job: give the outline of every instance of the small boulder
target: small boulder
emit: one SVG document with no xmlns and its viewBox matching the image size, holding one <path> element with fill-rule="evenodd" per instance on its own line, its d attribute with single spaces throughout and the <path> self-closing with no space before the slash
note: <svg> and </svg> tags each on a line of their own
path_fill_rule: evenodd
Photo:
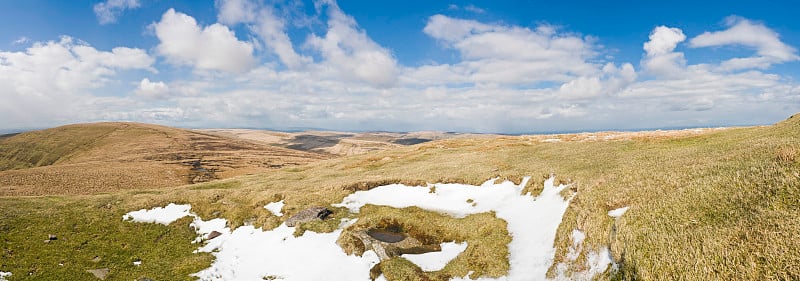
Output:
<svg viewBox="0 0 800 281">
<path fill-rule="evenodd" d="M 402 233 L 397 233 L 383 230 L 373 229 L 368 230 L 357 230 L 349 234 L 361 241 L 365 250 L 373 250 L 379 257 L 381 261 L 390 259 L 392 257 L 399 256 L 403 254 L 420 254 L 430 252 L 441 251 L 440 245 L 427 245 L 422 243 L 417 239 Z"/>
<path fill-rule="evenodd" d="M 48 240 L 53 241 L 53 240 L 57 240 L 57 236 L 53 234 L 49 234 L 48 236 Z"/>
<path fill-rule="evenodd" d="M 217 231 L 213 231 L 208 234 L 207 239 L 210 240 L 218 237 L 222 235 L 223 234 Z"/>
<path fill-rule="evenodd" d="M 334 213 L 332 211 L 326 208 L 321 206 L 317 206 L 299 212 L 290 218 L 285 222 L 288 227 L 293 227 L 300 223 L 308 222 L 314 220 L 323 220 L 329 216 Z"/>
<path fill-rule="evenodd" d="M 88 272 L 92 274 L 97 278 L 101 280 L 105 280 L 106 277 L 109 273 L 109 268 L 101 268 L 99 269 L 95 269 L 85 270 Z"/>
</svg>

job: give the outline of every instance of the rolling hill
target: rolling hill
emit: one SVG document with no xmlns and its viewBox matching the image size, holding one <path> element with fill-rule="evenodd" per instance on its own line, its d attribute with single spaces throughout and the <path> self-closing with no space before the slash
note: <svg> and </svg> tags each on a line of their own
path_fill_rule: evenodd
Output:
<svg viewBox="0 0 800 281">
<path fill-rule="evenodd" d="M 103 194 L 24 197 L 8 193 L 0 195 L 0 271 L 12 273 L 19 280 L 92 278 L 87 269 L 110 268 L 107 280 L 194 280 L 190 275 L 209 267 L 215 257 L 211 253 L 194 253 L 196 233 L 186 226 L 192 221 L 186 217 L 168 225 L 131 223 L 120 219 L 123 214 L 144 208 L 163 207 L 170 203 L 191 204 L 191 212 L 203 219 L 226 219 L 228 228 L 274 229 L 291 216 L 313 206 L 328 206 L 336 219 L 298 225 L 296 235 L 308 230 L 320 233 L 335 231 L 342 218 L 359 219 L 357 226 L 364 229 L 384 227 L 387 223 L 410 233 L 426 232 L 425 240 L 464 235 L 463 231 L 474 230 L 470 246 L 494 245 L 510 236 L 501 226 L 505 223 L 492 213 L 459 219 L 414 207 L 367 206 L 357 215 L 331 205 L 354 193 L 393 183 L 416 185 L 443 182 L 478 184 L 492 178 L 507 179 L 519 183 L 524 176 L 533 177 L 521 194 L 542 192 L 544 179 L 554 175 L 556 183 L 571 184 L 562 194 L 572 198 L 556 231 L 554 261 L 547 276 L 554 278 L 561 263 L 573 279 L 586 270 L 591 251 L 607 248 L 616 267 L 594 276 L 601 280 L 792 280 L 800 278 L 800 226 L 795 218 L 800 205 L 800 114 L 774 125 L 757 127 L 627 133 L 602 133 L 538 136 L 488 136 L 437 140 L 350 156 L 319 160 L 320 156 L 302 164 L 273 169 L 266 167 L 261 172 L 208 182 L 167 188 L 153 186 L 122 190 L 109 190 Z M 11 173 L 108 161 L 116 163 L 128 158 L 134 163 L 157 163 L 187 170 L 192 166 L 176 153 L 113 144 L 131 137 L 108 138 L 88 145 L 104 149 L 71 149 L 52 158 L 15 157 L 7 162 L 33 166 L 52 161 L 52 165 L 1 172 L 1 180 Z M 489 250 L 456 267 L 428 273 L 400 258 L 389 260 L 377 268 L 390 280 L 441 280 L 473 273 L 472 277 L 496 277 L 506 274 L 509 262 L 502 247 L 482 247 Z M 172 129 L 184 140 L 193 138 L 230 140 L 219 135 Z M 263 208 L 267 203 L 283 201 L 282 218 Z M 165 129 L 135 124 L 142 131 L 155 131 L 151 140 L 167 140 L 156 136 Z M 214 151 L 198 144 L 178 152 Z M 628 207 L 626 214 L 616 219 L 608 212 Z M 24 181 L 34 187 L 40 179 L 31 177 Z M 235 139 L 243 147 L 256 144 Z M 51 233 L 59 238 L 43 244 Z M 576 231 L 586 236 L 577 244 Z M 152 146 L 180 147 L 161 143 Z M 487 261 L 479 256 L 496 257 Z"/>
<path fill-rule="evenodd" d="M 201 182 L 276 169 L 285 166 L 300 165 L 328 158 L 324 155 L 207 134 L 200 132 L 139 123 L 96 123 L 63 126 L 51 129 L 22 133 L 0 139 L 0 195 L 88 194 L 125 189 L 168 187 Z"/>
</svg>

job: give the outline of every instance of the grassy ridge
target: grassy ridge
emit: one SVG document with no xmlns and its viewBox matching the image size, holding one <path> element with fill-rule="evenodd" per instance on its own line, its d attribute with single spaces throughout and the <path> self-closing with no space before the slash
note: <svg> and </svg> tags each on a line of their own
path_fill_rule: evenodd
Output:
<svg viewBox="0 0 800 281">
<path fill-rule="evenodd" d="M 67 194 L 96 194 L 101 192 L 160 187 L 168 187 L 272 170 L 285 166 L 298 165 L 325 159 L 323 155 L 260 144 L 192 131 L 147 124 L 131 123 L 94 123 L 71 125 L 24 133 L 0 140 L 0 196 L 21 196 Z"/>
<path fill-rule="evenodd" d="M 526 175 L 535 176 L 527 188 L 535 194 L 542 188 L 542 180 L 553 173 L 559 181 L 574 183 L 570 192 L 577 192 L 558 230 L 556 261 L 564 261 L 573 228 L 587 233 L 585 249 L 596 249 L 610 245 L 614 258 L 620 262 L 620 274 L 603 278 L 624 278 L 632 280 L 741 280 L 800 279 L 800 241 L 795 236 L 800 230 L 795 213 L 800 207 L 800 117 L 796 116 L 774 126 L 731 129 L 691 136 L 612 141 L 542 143 L 525 136 L 438 141 L 370 154 L 329 160 L 196 186 L 122 193 L 112 196 L 82 197 L 81 203 L 60 205 L 62 210 L 75 210 L 107 197 L 121 201 L 114 217 L 88 212 L 86 216 L 99 216 L 109 224 L 124 224 L 117 219 L 124 211 L 165 205 L 170 202 L 191 203 L 194 211 L 204 218 L 225 217 L 235 226 L 250 223 L 270 228 L 279 224 L 282 218 L 275 217 L 262 208 L 264 204 L 282 199 L 287 203 L 284 212 L 289 216 L 310 206 L 336 203 L 353 191 L 393 182 L 460 182 L 478 184 L 493 176 L 517 180 Z M 0 197 L 0 208 L 4 215 L 0 221 L 7 228 L 22 229 L 26 210 L 51 198 Z M 42 243 L 34 240 L 2 244 L 5 252 L 12 251 L 14 263 L 0 262 L 0 271 L 13 271 L 15 278 L 37 262 L 36 253 L 27 251 L 30 243 Z M 420 274 L 414 267 L 402 261 L 394 261 L 383 266 L 384 273 L 399 280 Z M 630 210 L 616 222 L 606 214 L 610 210 L 630 205 Z M 46 238 L 45 229 L 34 228 L 14 234 Z M 190 253 L 181 252 L 174 255 L 176 264 L 198 258 Z M 74 225 L 78 217 L 51 222 L 55 228 Z M 186 228 L 185 222 L 166 226 L 151 226 L 161 230 Z M 103 233 L 103 229 L 86 229 L 79 232 L 89 236 Z M 109 239 L 128 240 L 130 236 L 111 233 Z M 0 241 L 11 241 L 11 235 L 0 231 Z M 572 267 L 578 270 L 583 268 L 582 255 Z M 168 251 L 155 243 L 152 251 Z M 155 239 L 157 234 L 145 233 L 146 239 Z M 169 275 L 167 269 L 150 274 Z M 192 241 L 189 234 L 176 240 Z M 69 254 L 75 248 L 60 248 Z M 22 210 L 7 214 L 6 210 Z M 72 197 L 57 199 L 71 201 Z"/>
<path fill-rule="evenodd" d="M 4 152 L 0 155 L 0 171 L 6 170 L 27 168 L 51 165 L 69 157 L 71 155 L 90 145 L 97 140 L 100 139 L 118 129 L 118 126 L 110 125 L 93 126 L 76 130 L 77 126 L 66 126 L 56 129 L 28 132 L 5 138 L 0 138 L 0 151 Z"/>
<path fill-rule="evenodd" d="M 137 280 L 142 277 L 154 280 L 192 280 L 189 275 L 208 266 L 213 258 L 208 254 L 192 254 L 197 245 L 189 243 L 196 234 L 187 226 L 190 220 L 185 218 L 169 226 L 124 222 L 120 219 L 127 209 L 119 196 L 98 196 L 91 198 L 31 198 L 23 200 L 1 200 L 0 207 L 0 271 L 9 271 L 13 273 L 11 280 L 93 280 L 93 276 L 85 270 L 108 268 L 109 274 L 106 280 Z M 48 241 L 49 234 L 57 235 L 55 240 Z M 142 261 L 140 266 L 133 265 L 133 261 Z"/>
</svg>

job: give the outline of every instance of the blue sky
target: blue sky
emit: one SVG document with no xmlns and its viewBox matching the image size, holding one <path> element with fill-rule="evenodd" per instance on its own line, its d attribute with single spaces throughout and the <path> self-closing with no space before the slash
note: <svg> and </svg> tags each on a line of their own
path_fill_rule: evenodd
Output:
<svg viewBox="0 0 800 281">
<path fill-rule="evenodd" d="M 71 123 L 105 121 L 134 121 L 186 127 L 313 128 L 356 131 L 372 130 L 395 131 L 432 130 L 507 133 L 771 124 L 800 111 L 800 22 L 793 13 L 797 5 L 789 1 L 582 1 L 277 1 L 246 0 L 188 1 L 131 0 L 83 1 L 28 1 L 0 1 L 0 130 L 46 127 Z"/>
</svg>

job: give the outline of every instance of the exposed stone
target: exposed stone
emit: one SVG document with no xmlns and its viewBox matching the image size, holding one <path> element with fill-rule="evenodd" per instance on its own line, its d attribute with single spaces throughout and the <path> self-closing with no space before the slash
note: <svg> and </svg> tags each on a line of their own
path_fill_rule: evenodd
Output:
<svg viewBox="0 0 800 281">
<path fill-rule="evenodd" d="M 217 231 L 213 231 L 209 233 L 207 239 L 210 240 L 220 236 L 221 235 L 223 234 Z"/>
<path fill-rule="evenodd" d="M 92 274 L 97 278 L 103 280 L 105 280 L 106 277 L 109 273 L 109 268 L 101 268 L 99 269 L 95 269 L 85 270 L 88 272 Z"/>
<path fill-rule="evenodd" d="M 57 236 L 53 234 L 49 234 L 48 236 L 48 240 L 57 240 Z"/>
<path fill-rule="evenodd" d="M 435 245 L 427 245 L 422 243 L 416 238 L 400 233 L 375 229 L 368 230 L 356 230 L 350 234 L 359 239 L 363 245 L 365 250 L 373 250 L 379 257 L 381 261 L 404 254 L 418 254 L 437 251 L 441 251 L 441 246 L 437 244 Z"/>
<path fill-rule="evenodd" d="M 333 213 L 332 211 L 326 208 L 321 206 L 317 206 L 299 212 L 288 219 L 285 222 L 287 226 L 292 227 L 296 226 L 298 223 L 302 223 L 311 221 L 316 220 L 323 220 Z"/>
</svg>

